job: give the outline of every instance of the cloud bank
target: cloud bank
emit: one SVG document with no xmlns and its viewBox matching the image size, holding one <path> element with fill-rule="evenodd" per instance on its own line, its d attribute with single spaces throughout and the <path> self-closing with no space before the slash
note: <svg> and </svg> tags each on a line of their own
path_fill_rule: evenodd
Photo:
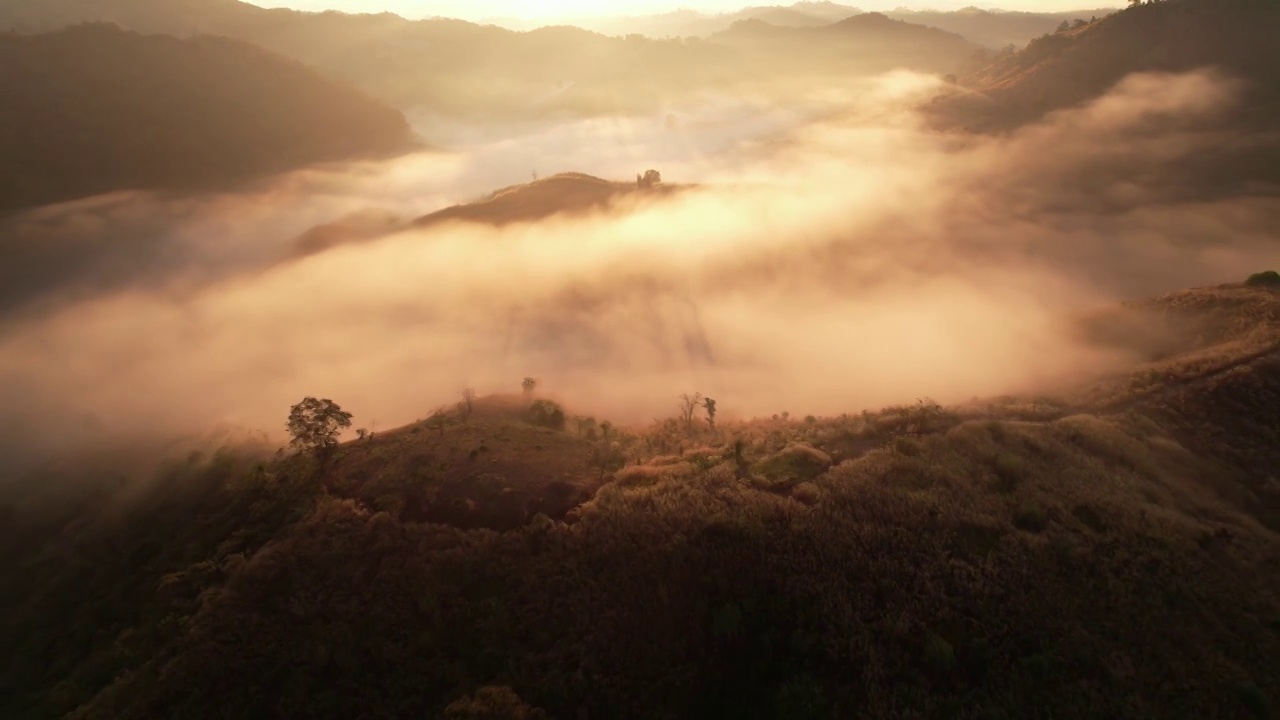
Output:
<svg viewBox="0 0 1280 720">
<path fill-rule="evenodd" d="M 123 438 L 200 432 L 219 423 L 281 434 L 289 406 L 305 395 L 331 397 L 356 414 L 357 426 L 388 428 L 426 416 L 469 386 L 483 393 L 514 391 L 527 374 L 576 410 L 636 423 L 673 413 L 676 394 L 697 390 L 717 398 L 723 416 L 854 412 L 926 396 L 945 401 L 1049 389 L 1125 363 L 1115 351 L 1083 344 L 1069 326 L 1071 314 L 1120 299 L 1232 280 L 1280 261 L 1280 200 L 1268 193 L 1198 194 L 1178 164 L 1222 143 L 1211 122 L 1236 97 L 1233 84 L 1209 73 L 1131 78 L 1101 100 L 1006 137 L 982 138 L 930 132 L 910 108 L 937 88 L 930 79 L 900 74 L 830 90 L 787 112 L 721 101 L 627 121 L 602 120 L 453 137 L 455 152 L 298 172 L 237 194 L 178 198 L 133 193 L 41 209 L 7 222 L 0 237 L 5 289 L 0 304 L 0 391 L 15 423 L 0 445 L 4 455 L 30 459 Z M 606 211 L 496 228 L 466 223 L 398 230 L 299 258 L 290 245 L 307 229 L 371 207 L 405 220 L 539 173 L 574 170 L 623 179 L 657 166 L 669 181 L 696 181 L 698 187 L 654 201 L 620 203 Z"/>
</svg>

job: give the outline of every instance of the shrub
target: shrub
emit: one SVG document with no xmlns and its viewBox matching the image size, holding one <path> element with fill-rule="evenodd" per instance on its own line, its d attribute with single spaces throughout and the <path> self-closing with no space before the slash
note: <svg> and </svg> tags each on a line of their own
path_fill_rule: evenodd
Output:
<svg viewBox="0 0 1280 720">
<path fill-rule="evenodd" d="M 1280 274 L 1276 271 L 1264 271 L 1250 276 L 1246 281 L 1246 286 L 1255 287 L 1259 287 L 1280 288 Z"/>
<path fill-rule="evenodd" d="M 1036 504 L 1026 504 L 1019 507 L 1015 512 L 1013 518 L 1013 524 L 1019 529 L 1029 532 L 1038 533 L 1043 531 L 1048 527 L 1049 521 L 1048 514 L 1044 508 Z"/>
<path fill-rule="evenodd" d="M 464 696 L 447 706 L 444 713 L 445 720 L 541 720 L 548 717 L 543 711 L 529 706 L 508 686 L 486 686 L 478 690 L 474 696 Z"/>
<path fill-rule="evenodd" d="M 924 661 L 928 670 L 938 675 L 944 675 L 953 671 L 956 666 L 956 658 L 953 646 L 943 637 L 931 632 L 925 639 L 924 648 Z"/>
<path fill-rule="evenodd" d="M 1256 685 L 1249 683 L 1237 685 L 1235 689 L 1237 698 L 1242 706 L 1254 717 L 1263 719 L 1276 717 L 1271 701 L 1265 692 Z"/>
<path fill-rule="evenodd" d="M 793 443 L 777 453 L 756 464 L 754 471 L 771 480 L 797 479 L 802 480 L 811 480 L 826 472 L 833 464 L 829 455 L 805 443 Z"/>
<path fill-rule="evenodd" d="M 566 426 L 566 416 L 564 410 L 557 404 L 549 400 L 540 399 L 533 402 L 526 413 L 526 420 L 531 424 L 556 430 L 564 430 Z"/>
<path fill-rule="evenodd" d="M 1001 453 L 994 460 L 994 470 L 997 480 L 995 484 L 995 489 L 1001 492 L 1008 493 L 1015 491 L 1020 484 L 1026 472 L 1025 464 L 1021 458 L 1011 453 Z"/>
</svg>

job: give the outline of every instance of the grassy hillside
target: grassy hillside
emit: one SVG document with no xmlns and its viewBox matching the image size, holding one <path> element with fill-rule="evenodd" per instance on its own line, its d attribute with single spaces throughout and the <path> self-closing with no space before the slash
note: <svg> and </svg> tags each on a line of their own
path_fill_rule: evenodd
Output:
<svg viewBox="0 0 1280 720">
<path fill-rule="evenodd" d="M 928 402 L 834 418 L 777 417 L 711 427 L 702 415 L 622 431 L 518 397 L 498 397 L 439 411 L 419 424 L 345 444 L 324 465 L 304 456 L 269 458 L 246 449 L 177 457 L 152 481 L 51 500 L 29 495 L 4 507 L 2 583 L 18 600 L 3 629 L 15 691 L 5 695 L 4 717 L 151 717 L 436 717 L 456 700 L 446 717 L 533 717 L 522 702 L 563 718 L 1105 717 L 1270 718 L 1280 697 L 1280 498 L 1280 294 L 1261 277 L 1254 284 L 1187 291 L 1083 319 L 1080 332 L 1143 355 L 1135 369 L 1059 398 L 999 398 L 946 409 Z M 506 711 L 477 716 L 486 704 Z"/>
<path fill-rule="evenodd" d="M 76 198 L 118 189 L 183 189 L 221 185 L 312 163 L 401 150 L 409 146 L 410 134 L 404 116 L 353 90 L 325 79 L 298 64 L 236 41 L 206 38 L 186 40 L 128 33 L 108 25 L 89 25 L 38 36 L 0 35 L 0 86 L 6 88 L 0 110 L 0 155 L 6 159 L 0 174 L 0 211 Z"/>
<path fill-rule="evenodd" d="M 1182 72 L 1212 67 L 1249 83 L 1244 105 L 1250 109 L 1246 119 L 1259 128 L 1271 128 L 1280 108 L 1280 89 L 1275 82 L 1274 69 L 1280 66 L 1280 46 L 1273 41 L 1280 31 L 1280 5 L 1270 0 L 1159 0 L 1130 7 L 1092 23 L 1040 37 L 1020 51 L 1003 55 L 987 66 L 960 79 L 968 91 L 944 101 L 938 110 L 962 124 L 984 129 L 1012 127 L 1039 118 L 1051 111 L 1077 105 L 1102 94 L 1128 75 L 1137 72 Z"/>
</svg>

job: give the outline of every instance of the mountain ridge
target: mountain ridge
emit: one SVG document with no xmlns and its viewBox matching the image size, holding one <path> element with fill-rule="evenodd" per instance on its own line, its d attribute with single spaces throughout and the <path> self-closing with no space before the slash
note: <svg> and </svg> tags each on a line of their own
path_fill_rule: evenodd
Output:
<svg viewBox="0 0 1280 720">
<path fill-rule="evenodd" d="M 10 161 L 0 180 L 0 208 L 9 210 L 127 189 L 183 190 L 221 187 L 318 162 L 394 153 L 409 149 L 414 143 L 405 116 L 294 62 L 236 40 L 139 35 L 105 24 L 77 26 L 54 33 L 32 36 L 0 35 L 0 81 L 7 89 L 6 103 L 0 109 L 0 154 Z"/>
</svg>

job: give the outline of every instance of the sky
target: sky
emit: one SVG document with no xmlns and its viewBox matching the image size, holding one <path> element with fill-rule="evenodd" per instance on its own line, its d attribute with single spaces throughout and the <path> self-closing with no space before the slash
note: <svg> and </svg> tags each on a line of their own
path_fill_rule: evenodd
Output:
<svg viewBox="0 0 1280 720">
<path fill-rule="evenodd" d="M 523 0 L 254 0 L 254 4 L 266 7 L 286 7 L 314 11 L 332 9 L 350 12 L 392 12 L 408 17 L 446 16 L 472 20 L 499 17 L 543 19 L 660 13 L 683 8 L 709 13 L 733 11 L 749 5 L 790 4 L 789 0 L 645 0 L 612 0 L 606 4 L 595 0 L 544 0 L 534 3 Z M 976 5 L 986 8 L 1045 12 L 1122 5 L 1116 0 L 1005 0 L 995 3 L 977 3 L 973 0 L 862 0 L 856 3 L 851 0 L 845 4 L 864 10 L 890 10 L 898 8 L 951 10 Z"/>
</svg>

